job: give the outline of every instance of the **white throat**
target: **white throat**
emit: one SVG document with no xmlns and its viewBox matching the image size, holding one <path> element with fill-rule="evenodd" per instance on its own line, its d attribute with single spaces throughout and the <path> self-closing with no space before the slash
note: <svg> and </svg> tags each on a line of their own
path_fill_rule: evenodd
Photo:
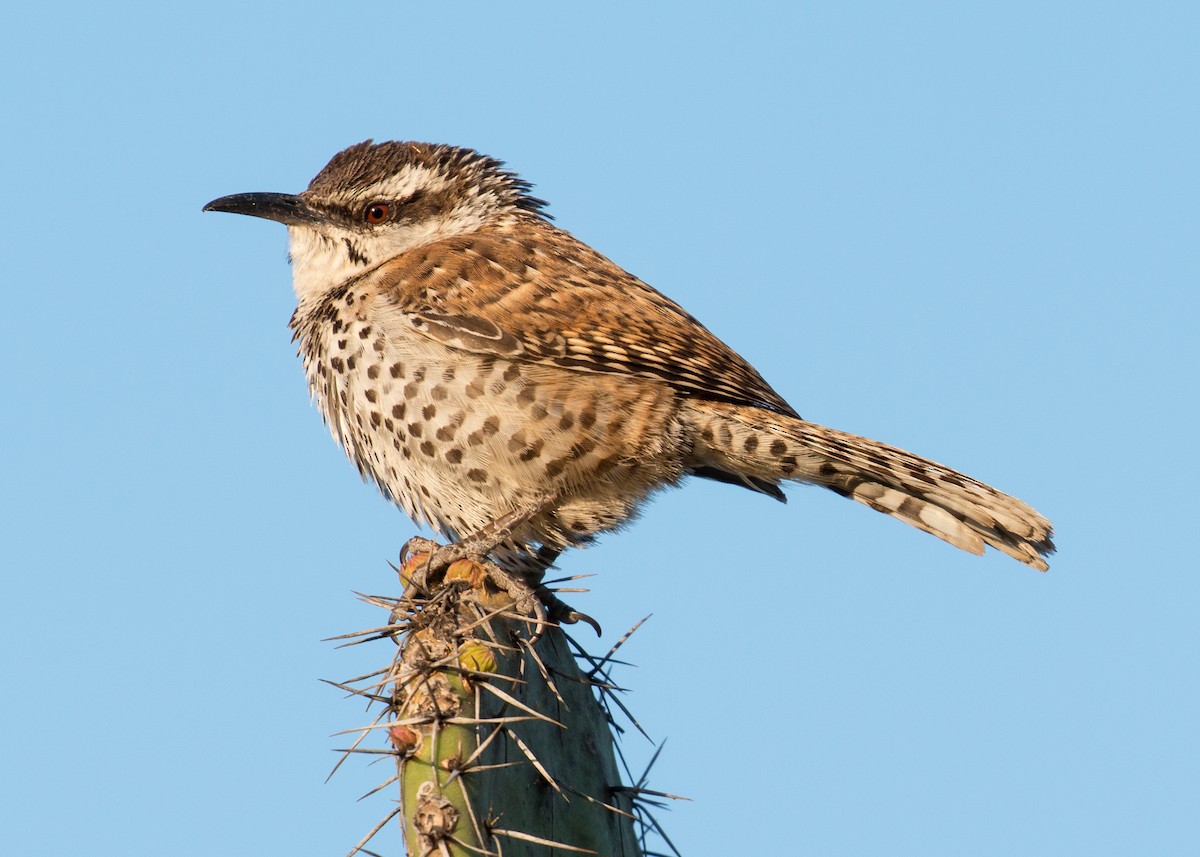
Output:
<svg viewBox="0 0 1200 857">
<path fill-rule="evenodd" d="M 367 265 L 353 259 L 346 242 L 349 236 L 332 236 L 305 226 L 288 226 L 289 240 L 289 252 L 293 270 L 293 285 L 298 303 L 302 306 L 319 299 L 328 290 L 363 272 Z"/>
</svg>

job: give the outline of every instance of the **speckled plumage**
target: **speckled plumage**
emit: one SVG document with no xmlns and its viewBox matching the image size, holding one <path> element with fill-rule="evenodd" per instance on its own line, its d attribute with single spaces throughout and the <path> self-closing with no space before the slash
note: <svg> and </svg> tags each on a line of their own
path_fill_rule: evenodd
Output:
<svg viewBox="0 0 1200 857">
<path fill-rule="evenodd" d="M 415 143 L 366 143 L 339 153 L 300 196 L 244 195 L 217 200 L 208 207 L 277 219 L 289 225 L 298 306 L 291 322 L 313 393 L 331 430 L 361 472 L 411 516 L 453 539 L 485 531 L 502 517 L 510 523 L 489 552 L 508 567 L 535 571 L 566 548 L 627 523 L 650 494 L 691 474 L 732 482 L 782 499 L 781 480 L 819 484 L 978 554 L 986 543 L 1040 570 L 1052 549 L 1050 523 L 1027 505 L 970 478 L 901 450 L 803 421 L 751 366 L 673 302 L 548 221 L 528 185 L 493 160 L 469 150 Z"/>
</svg>

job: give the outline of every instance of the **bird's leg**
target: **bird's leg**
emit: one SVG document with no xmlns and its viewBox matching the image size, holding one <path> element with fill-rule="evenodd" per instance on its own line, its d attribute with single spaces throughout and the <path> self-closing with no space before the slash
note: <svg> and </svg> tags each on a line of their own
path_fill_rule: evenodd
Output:
<svg viewBox="0 0 1200 857">
<path fill-rule="evenodd" d="M 420 554 L 423 560 L 415 564 L 405 561 L 404 567 L 410 576 L 407 585 L 422 590 L 429 589 L 431 575 L 436 572 L 445 573 L 454 562 L 465 561 L 480 569 L 495 586 L 509 595 L 520 610 L 534 613 L 538 624 L 535 639 L 541 635 L 541 628 L 547 618 L 555 622 L 570 624 L 585 621 L 600 635 L 601 627 L 592 617 L 572 609 L 541 583 L 532 586 L 525 576 L 508 570 L 487 559 L 488 554 L 505 541 L 519 528 L 552 505 L 555 495 L 544 495 L 529 503 L 500 517 L 476 531 L 446 546 L 420 537 L 411 538 L 402 548 L 402 559 Z M 543 547 L 538 556 L 548 566 L 556 559 L 559 551 Z"/>
<path fill-rule="evenodd" d="M 540 586 L 535 588 L 521 575 L 504 569 L 487 559 L 488 554 L 510 537 L 519 528 L 551 505 L 554 496 L 541 496 L 448 545 L 444 545 L 419 537 L 411 538 L 402 548 L 403 567 L 411 577 L 406 586 L 423 590 L 429 590 L 431 576 L 437 573 L 445 574 L 454 563 L 465 561 L 482 572 L 497 588 L 509 595 L 520 612 L 534 614 L 538 627 L 535 637 L 540 635 L 547 617 L 546 610 L 539 595 Z M 421 560 L 415 563 L 409 562 L 410 558 L 420 554 Z"/>
<path fill-rule="evenodd" d="M 461 560 L 468 560 L 481 564 L 486 563 L 486 557 L 501 544 L 512 536 L 515 531 L 552 505 L 555 495 L 542 495 L 514 510 L 506 513 L 493 521 L 449 544 L 443 545 L 418 537 L 409 540 L 403 549 L 406 553 L 417 552 L 427 555 L 425 567 L 414 580 L 418 585 L 423 584 L 431 572 L 444 569 L 454 562 Z"/>
</svg>

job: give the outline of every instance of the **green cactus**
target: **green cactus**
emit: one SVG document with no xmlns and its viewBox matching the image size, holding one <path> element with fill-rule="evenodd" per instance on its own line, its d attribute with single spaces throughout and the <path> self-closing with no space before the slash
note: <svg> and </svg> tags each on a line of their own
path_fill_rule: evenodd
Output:
<svg viewBox="0 0 1200 857">
<path fill-rule="evenodd" d="M 592 853 L 612 857 L 640 857 L 646 832 L 659 827 L 647 816 L 649 791 L 621 784 L 612 735 L 611 686 L 604 672 L 605 664 L 585 654 L 553 623 L 544 622 L 531 602 L 496 588 L 480 566 L 463 561 L 448 568 L 444 581 L 422 593 L 410 584 L 401 598 L 364 597 L 390 612 L 389 624 L 355 636 L 363 640 L 389 637 L 398 643 L 394 659 L 387 669 L 339 686 L 384 704 L 377 721 L 362 729 L 351 752 L 381 752 L 361 749 L 368 736 L 384 733 L 396 758 L 397 776 L 384 785 L 399 783 L 400 805 L 356 846 L 351 856 L 398 816 L 409 855 L 500 855 L 518 857 Z M 579 657 L 591 662 L 589 674 L 579 667 Z"/>
</svg>

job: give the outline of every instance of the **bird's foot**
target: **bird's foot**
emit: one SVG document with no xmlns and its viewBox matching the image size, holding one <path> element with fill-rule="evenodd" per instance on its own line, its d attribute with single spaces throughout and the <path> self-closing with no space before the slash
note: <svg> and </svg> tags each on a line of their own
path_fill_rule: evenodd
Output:
<svg viewBox="0 0 1200 857">
<path fill-rule="evenodd" d="M 588 615 L 573 609 L 542 584 L 531 585 L 524 576 L 506 570 L 462 542 L 440 545 L 428 539 L 413 537 L 402 547 L 402 565 L 400 571 L 406 594 L 429 592 L 438 579 L 448 583 L 458 583 L 478 593 L 484 593 L 487 606 L 498 606 L 488 599 L 488 585 L 506 596 L 521 614 L 532 617 L 537 626 L 533 640 L 540 639 L 547 621 L 557 624 L 574 624 L 582 621 L 591 626 L 599 636 L 602 632 L 600 624 Z"/>
<path fill-rule="evenodd" d="M 444 575 L 449 573 L 450 567 L 463 560 L 478 564 L 484 561 L 484 557 L 474 555 L 457 543 L 442 545 L 422 537 L 413 537 L 406 542 L 401 550 L 402 567 L 401 572 L 403 582 L 407 590 L 413 588 L 422 592 L 428 592 L 434 585 L 433 580 L 439 572 Z M 455 575 L 455 579 L 466 579 L 459 575 Z"/>
<path fill-rule="evenodd" d="M 521 576 L 505 570 L 471 547 L 469 542 L 462 541 L 444 545 L 415 536 L 402 547 L 401 576 L 406 588 L 404 593 L 428 593 L 440 583 L 455 585 L 471 591 L 473 599 L 486 608 L 500 610 L 512 607 L 521 615 L 532 619 L 535 625 L 533 640 L 539 639 L 549 618 L 546 607 L 539 595 L 540 586 L 535 587 Z"/>
</svg>

